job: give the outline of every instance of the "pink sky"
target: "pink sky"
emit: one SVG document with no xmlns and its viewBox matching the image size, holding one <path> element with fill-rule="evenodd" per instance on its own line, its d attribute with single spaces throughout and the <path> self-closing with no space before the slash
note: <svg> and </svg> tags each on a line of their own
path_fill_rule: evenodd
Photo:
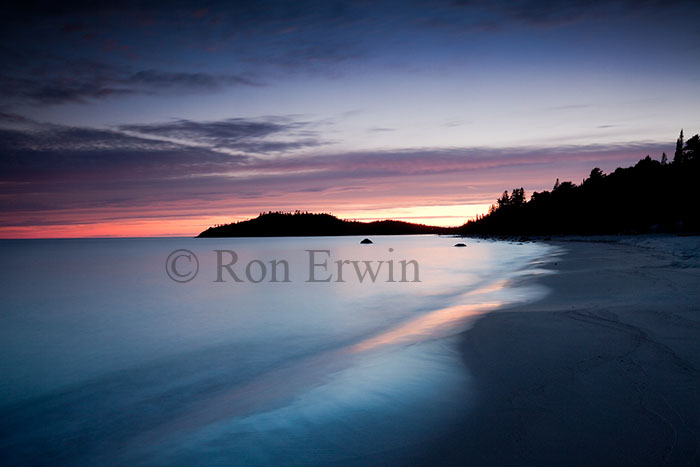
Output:
<svg viewBox="0 0 700 467">
<path fill-rule="evenodd" d="M 661 146 L 631 144 L 610 149 L 596 146 L 550 148 L 500 149 L 468 148 L 444 150 L 389 151 L 369 154 L 360 153 L 289 157 L 274 159 L 249 158 L 242 160 L 207 152 L 191 156 L 187 153 L 145 163 L 142 159 L 126 157 L 116 166 L 105 160 L 103 166 L 82 164 L 80 151 L 76 151 L 77 167 L 55 166 L 40 172 L 20 174 L 36 184 L 24 192 L 20 183 L 15 191 L 4 198 L 16 201 L 15 207 L 0 214 L 0 238 L 24 238 L 170 236 L 193 236 L 213 225 L 244 220 L 269 210 L 329 212 L 343 219 L 372 220 L 389 218 L 440 226 L 458 226 L 479 214 L 485 213 L 502 191 L 522 186 L 530 193 L 551 188 L 556 178 L 580 183 L 596 165 L 608 172 L 619 166 L 629 166 L 649 152 L 660 152 Z M 193 156 L 201 162 L 193 167 Z"/>
</svg>

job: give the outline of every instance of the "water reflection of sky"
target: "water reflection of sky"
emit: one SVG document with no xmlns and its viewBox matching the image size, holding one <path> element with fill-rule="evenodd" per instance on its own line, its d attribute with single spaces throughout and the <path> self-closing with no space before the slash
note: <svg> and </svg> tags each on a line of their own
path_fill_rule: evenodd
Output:
<svg viewBox="0 0 700 467">
<path fill-rule="evenodd" d="M 377 456 L 435 433 L 468 402 L 468 377 L 452 341 L 478 315 L 513 301 L 532 299 L 543 291 L 524 285 L 513 287 L 526 270 L 541 274 L 543 265 L 532 262 L 551 251 L 546 245 L 470 242 L 467 248 L 453 249 L 454 239 L 434 237 L 382 237 L 367 248 L 353 238 L 294 239 L 124 240 L 0 243 L 13 273 L 0 272 L 7 286 L 7 310 L 0 318 L 0 362 L 5 376 L 1 388 L 3 424 L 0 451 L 24 462 L 36 459 L 35 445 L 64 451 L 64 439 L 84 439 L 66 455 L 69 462 L 93 462 L 106 455 L 125 460 L 182 463 L 199 459 L 246 459 L 254 463 L 286 463 L 303 452 L 313 461 L 327 461 L 357 455 Z M 329 249 L 334 260 L 416 259 L 421 267 L 421 283 L 305 283 L 307 256 L 304 249 Z M 292 268 L 292 283 L 213 283 L 206 275 L 212 249 L 236 249 L 242 260 L 285 258 Z M 175 248 L 189 248 L 198 255 L 203 266 L 201 280 L 182 285 L 169 281 L 163 270 L 164 257 Z"/>
</svg>

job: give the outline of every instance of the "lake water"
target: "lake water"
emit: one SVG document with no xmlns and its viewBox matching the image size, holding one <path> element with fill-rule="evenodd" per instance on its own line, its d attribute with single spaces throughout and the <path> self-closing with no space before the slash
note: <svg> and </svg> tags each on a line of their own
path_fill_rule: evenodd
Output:
<svg viewBox="0 0 700 467">
<path fill-rule="evenodd" d="M 533 300 L 547 292 L 522 278 L 543 273 L 555 250 L 547 245 L 467 240 L 467 248 L 452 247 L 458 240 L 433 236 L 375 237 L 373 245 L 359 245 L 360 237 L 233 239 L 101 239 L 0 241 L 2 304 L 0 315 L 0 456 L 3 464 L 97 465 L 130 463 L 155 465 L 232 464 L 405 463 L 460 417 L 469 416 L 470 378 L 454 342 L 478 315 L 512 303 Z M 358 277 L 368 265 L 378 275 Z M 341 261 L 343 282 L 338 281 L 337 261 Z M 275 268 L 278 282 L 270 282 Z"/>
</svg>

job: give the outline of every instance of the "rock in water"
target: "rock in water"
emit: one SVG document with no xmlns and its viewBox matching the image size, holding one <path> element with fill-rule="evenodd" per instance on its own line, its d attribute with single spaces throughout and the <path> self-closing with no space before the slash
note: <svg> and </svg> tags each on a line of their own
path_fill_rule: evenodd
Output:
<svg viewBox="0 0 700 467">
<path fill-rule="evenodd" d="M 462 243 L 457 243 L 453 246 L 458 247 L 466 247 L 466 244 Z"/>
<path fill-rule="evenodd" d="M 366 238 L 364 239 L 359 243 L 364 244 L 373 244 L 373 243 L 370 239 Z"/>
</svg>

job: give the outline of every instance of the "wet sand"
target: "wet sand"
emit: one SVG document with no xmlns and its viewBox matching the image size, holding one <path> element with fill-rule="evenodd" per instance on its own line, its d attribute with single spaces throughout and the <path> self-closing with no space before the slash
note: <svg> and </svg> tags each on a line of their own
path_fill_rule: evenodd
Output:
<svg viewBox="0 0 700 467">
<path fill-rule="evenodd" d="M 533 278 L 553 291 L 541 301 L 487 314 L 463 335 L 461 349 L 465 363 L 473 377 L 476 393 L 474 409 L 427 453 L 424 463 L 457 465 L 700 465 L 700 252 L 700 237 L 640 237 L 577 241 L 573 239 L 552 241 L 565 250 L 551 265 L 557 274 Z"/>
</svg>

